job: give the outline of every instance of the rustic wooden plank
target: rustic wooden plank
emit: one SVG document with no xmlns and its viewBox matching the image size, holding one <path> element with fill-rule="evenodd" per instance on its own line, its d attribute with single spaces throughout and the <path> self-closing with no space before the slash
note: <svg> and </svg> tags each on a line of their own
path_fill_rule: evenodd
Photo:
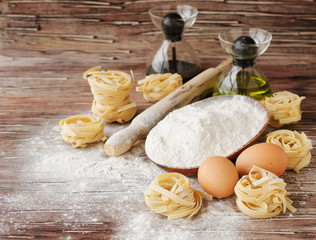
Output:
<svg viewBox="0 0 316 240">
<path fill-rule="evenodd" d="M 0 2 L 0 177 L 0 201 L 1 207 L 0 238 L 46 238 L 143 239 L 174 236 L 185 239 L 205 238 L 224 239 L 316 239 L 316 198 L 315 183 L 316 163 L 315 159 L 316 149 L 312 150 L 312 163 L 298 174 L 288 170 L 283 176 L 297 212 L 293 214 L 287 212 L 272 219 L 252 219 L 239 212 L 234 202 L 235 196 L 225 199 L 215 199 L 211 202 L 204 200 L 201 212 L 193 220 L 168 221 L 163 217 L 155 214 L 144 204 L 143 191 L 161 169 L 154 166 L 145 155 L 142 141 L 132 151 L 136 157 L 132 159 L 111 159 L 104 156 L 102 143 L 93 144 L 86 149 L 74 149 L 60 138 L 59 121 L 68 116 L 81 113 L 89 113 L 92 99 L 88 84 L 82 78 L 82 73 L 90 67 L 98 65 L 127 72 L 132 69 L 137 80 L 144 78 L 147 56 L 161 37 L 161 33 L 150 21 L 148 10 L 157 5 L 156 1 L 135 0 L 131 1 L 67 0 L 6 0 Z M 184 35 L 198 53 L 203 68 L 213 67 L 228 56 L 220 46 L 217 35 L 220 31 L 229 27 L 250 25 L 267 29 L 272 33 L 273 39 L 266 53 L 257 59 L 256 63 L 268 77 L 273 91 L 288 90 L 307 97 L 302 103 L 303 117 L 300 122 L 285 128 L 305 132 L 314 145 L 316 141 L 316 57 L 316 33 L 315 29 L 316 13 L 315 2 L 311 0 L 252 1 L 233 0 L 184 1 L 199 8 L 198 20 Z M 144 100 L 141 94 L 136 92 L 134 87 L 131 93 L 132 99 L 137 102 L 139 113 L 151 105 Z M 197 179 L 192 176 L 191 181 L 193 186 L 200 189 Z M 275 129 L 268 127 L 266 133 Z M 164 0 L 160 4 L 171 2 Z M 258 141 L 264 141 L 263 135 Z"/>
</svg>

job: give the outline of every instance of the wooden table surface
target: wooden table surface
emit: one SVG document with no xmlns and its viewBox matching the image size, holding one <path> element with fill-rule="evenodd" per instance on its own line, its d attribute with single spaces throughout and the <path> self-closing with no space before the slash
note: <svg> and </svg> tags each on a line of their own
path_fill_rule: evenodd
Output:
<svg viewBox="0 0 316 240">
<path fill-rule="evenodd" d="M 133 70 L 136 80 L 144 78 L 147 57 L 161 36 L 149 19 L 148 10 L 159 3 L 152 1 L 111 1 L 85 0 L 71 1 L 5 0 L 0 2 L 1 49 L 0 56 L 0 197 L 0 239 L 25 239 L 40 238 L 63 239 L 302 239 L 316 239 L 316 161 L 314 148 L 310 165 L 297 173 L 288 170 L 283 176 L 297 212 L 293 213 L 287 212 L 271 219 L 253 219 L 243 214 L 237 209 L 234 196 L 225 199 L 203 200 L 202 208 L 195 218 L 170 221 L 154 213 L 146 206 L 143 193 L 152 180 L 163 171 L 150 162 L 144 153 L 144 140 L 139 142 L 129 153 L 117 158 L 108 158 L 103 150 L 103 143 L 92 144 L 85 149 L 75 149 L 61 139 L 59 121 L 69 116 L 90 112 L 93 97 L 88 84 L 82 77 L 83 72 L 93 66 L 100 65 L 105 68 L 126 71 Z M 214 66 L 228 56 L 218 43 L 217 33 L 225 28 L 249 25 L 266 29 L 272 33 L 273 39 L 268 51 L 255 61 L 267 76 L 273 91 L 287 90 L 307 98 L 302 103 L 303 116 L 300 122 L 283 128 L 305 132 L 314 146 L 316 139 L 316 5 L 313 0 L 295 1 L 290 0 L 274 1 L 220 1 L 186 1 L 186 3 L 198 7 L 199 13 L 197 21 L 184 35 L 197 52 L 203 68 Z M 133 88 L 130 96 L 137 104 L 139 113 L 151 105 Z M 113 132 L 120 128 L 120 124 L 108 124 L 105 131 Z M 193 187 L 201 189 L 195 177 L 190 177 Z M 275 130 L 268 126 L 266 133 Z"/>
</svg>

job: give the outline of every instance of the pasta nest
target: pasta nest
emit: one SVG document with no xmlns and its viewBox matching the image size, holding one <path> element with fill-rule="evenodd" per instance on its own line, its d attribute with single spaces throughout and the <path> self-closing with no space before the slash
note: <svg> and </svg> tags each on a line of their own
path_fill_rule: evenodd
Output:
<svg viewBox="0 0 316 240">
<path fill-rule="evenodd" d="M 147 205 L 155 212 L 163 215 L 168 216 L 168 220 L 182 218 L 186 216 L 190 216 L 191 217 L 196 214 L 199 210 L 201 206 L 202 202 L 202 197 L 212 200 L 212 196 L 207 194 L 191 188 L 188 178 L 181 174 L 177 173 L 167 173 L 158 175 L 155 180 L 153 180 L 149 187 L 145 192 L 145 200 Z"/>
<path fill-rule="evenodd" d="M 137 92 L 143 92 L 143 96 L 148 102 L 152 102 L 153 103 L 157 102 L 169 94 L 182 85 L 182 76 L 176 73 L 173 74 L 169 73 L 166 73 L 162 74 L 152 74 L 147 76 L 143 79 L 138 81 L 139 86 L 136 89 Z"/>
<path fill-rule="evenodd" d="M 285 188 L 286 184 L 283 179 L 279 178 L 274 174 L 261 168 L 254 166 L 250 171 L 248 175 L 243 176 L 237 183 L 235 187 L 235 193 L 237 196 L 236 202 L 238 207 L 240 211 L 249 216 L 256 218 L 269 218 L 278 215 L 282 210 L 284 214 L 287 208 L 292 212 L 294 212 L 297 210 L 291 205 L 292 201 L 287 197 L 288 193 Z"/>
<path fill-rule="evenodd" d="M 267 134 L 266 138 L 266 142 L 275 144 L 281 147 L 286 153 L 288 157 L 289 162 L 288 163 L 287 169 L 292 169 L 296 172 L 310 164 L 311 158 L 311 152 L 312 146 L 308 140 L 304 132 L 300 133 L 296 131 L 287 130 L 278 130 Z"/>
<path fill-rule="evenodd" d="M 114 122 L 116 121 L 122 123 L 129 121 L 135 115 L 137 108 L 136 103 L 131 101 L 129 95 L 132 87 L 134 83 L 134 79 L 132 74 L 130 75 L 124 72 L 111 70 L 105 71 L 100 67 L 94 67 L 85 72 L 83 76 L 88 82 L 90 86 L 94 98 L 91 110 L 92 110 L 93 115 L 98 117 L 107 122 Z"/>
<path fill-rule="evenodd" d="M 60 124 L 62 128 L 61 134 L 63 138 L 66 142 L 71 143 L 73 147 L 86 147 L 88 143 L 92 143 L 101 140 L 105 140 L 103 133 L 104 126 L 99 118 L 95 117 L 91 115 L 78 115 L 72 116 L 67 118 L 60 121 Z"/>
<path fill-rule="evenodd" d="M 273 127 L 280 127 L 286 124 L 291 124 L 296 123 L 301 120 L 301 114 L 302 114 L 300 106 L 301 102 L 306 97 L 301 97 L 297 95 L 287 91 L 275 92 L 272 97 L 266 97 L 262 102 L 268 110 L 269 114 L 269 124 Z"/>
</svg>

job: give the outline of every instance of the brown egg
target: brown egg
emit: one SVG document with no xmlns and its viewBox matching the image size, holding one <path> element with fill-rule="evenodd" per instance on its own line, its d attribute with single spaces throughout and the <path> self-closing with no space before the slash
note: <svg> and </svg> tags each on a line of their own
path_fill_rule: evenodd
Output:
<svg viewBox="0 0 316 240">
<path fill-rule="evenodd" d="M 234 188 L 239 179 L 238 173 L 236 168 L 232 162 L 228 159 L 224 157 L 219 156 L 215 156 L 207 159 L 201 164 L 198 170 L 198 179 L 199 183 L 204 190 L 209 194 L 217 198 L 224 198 L 229 196 L 234 193 Z"/>
<path fill-rule="evenodd" d="M 239 175 L 247 175 L 252 167 L 253 165 L 260 167 L 277 175 L 278 177 L 282 175 L 286 169 L 288 164 L 288 158 L 284 150 L 280 147 L 274 144 L 270 143 L 260 143 L 252 146 L 243 151 L 238 157 L 236 161 L 236 167 L 238 171 Z"/>
</svg>

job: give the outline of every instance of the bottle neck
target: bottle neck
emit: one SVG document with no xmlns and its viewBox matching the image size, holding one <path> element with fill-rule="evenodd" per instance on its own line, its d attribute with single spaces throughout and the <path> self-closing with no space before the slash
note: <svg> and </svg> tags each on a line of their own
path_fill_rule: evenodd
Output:
<svg viewBox="0 0 316 240">
<path fill-rule="evenodd" d="M 233 65 L 238 66 L 242 68 L 249 68 L 254 66 L 255 65 L 254 60 L 256 59 L 233 59 Z"/>
<path fill-rule="evenodd" d="M 173 42 L 178 42 L 182 40 L 182 34 L 178 35 L 174 35 L 168 34 L 165 33 L 165 39 L 170 41 Z"/>
</svg>

